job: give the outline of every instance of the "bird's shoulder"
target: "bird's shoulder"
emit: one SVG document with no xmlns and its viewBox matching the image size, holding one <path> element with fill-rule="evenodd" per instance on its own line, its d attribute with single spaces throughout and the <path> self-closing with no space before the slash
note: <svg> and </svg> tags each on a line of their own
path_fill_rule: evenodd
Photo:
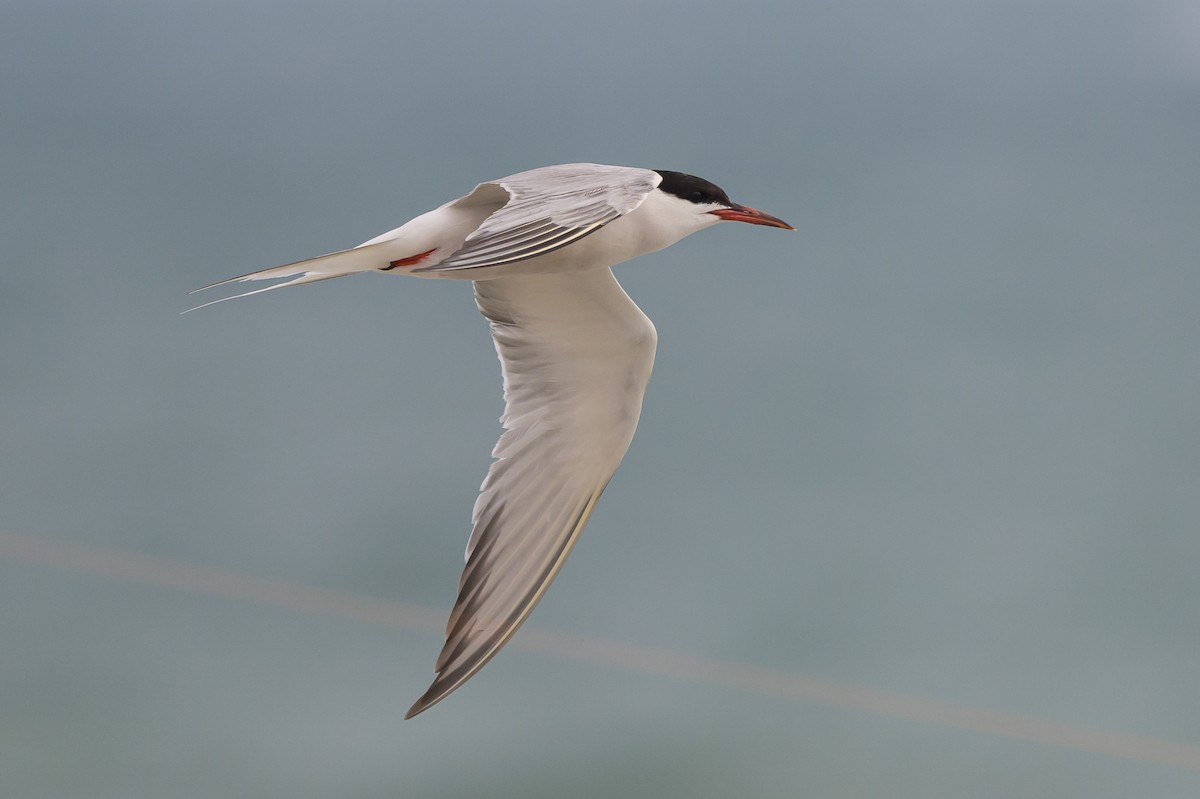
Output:
<svg viewBox="0 0 1200 799">
<path fill-rule="evenodd" d="M 565 209 L 576 205 L 603 202 L 621 216 L 635 209 L 663 179 L 658 172 L 649 169 L 588 163 L 573 163 L 541 167 L 507 176 L 491 182 L 509 192 L 510 200 L 505 209 L 529 206 L 544 209 L 560 206 Z"/>
</svg>

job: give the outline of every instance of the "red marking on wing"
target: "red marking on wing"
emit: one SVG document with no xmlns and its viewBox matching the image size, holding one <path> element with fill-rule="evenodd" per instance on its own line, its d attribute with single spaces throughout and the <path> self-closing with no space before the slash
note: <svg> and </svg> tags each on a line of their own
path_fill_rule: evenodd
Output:
<svg viewBox="0 0 1200 799">
<path fill-rule="evenodd" d="M 419 263 L 435 252 L 437 248 L 434 248 L 419 254 L 396 260 L 390 262 L 389 266 L 383 268 L 383 272 L 397 267 L 412 266 Z"/>
</svg>

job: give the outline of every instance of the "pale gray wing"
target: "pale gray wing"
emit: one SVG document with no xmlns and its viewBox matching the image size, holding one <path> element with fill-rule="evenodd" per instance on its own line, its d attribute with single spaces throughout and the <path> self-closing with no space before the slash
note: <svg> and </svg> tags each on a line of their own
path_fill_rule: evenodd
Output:
<svg viewBox="0 0 1200 799">
<path fill-rule="evenodd" d="M 439 263 L 415 271 L 437 272 L 497 266 L 519 262 L 556 250 L 582 238 L 638 207 L 662 179 L 654 170 L 591 164 L 567 164 L 541 168 L 521 173 L 492 182 L 507 191 L 511 199 L 467 237 L 462 247 Z"/>
<path fill-rule="evenodd" d="M 504 431 L 493 452 L 494 460 L 474 508 L 473 525 L 457 600 L 447 625 L 446 641 L 435 666 L 436 680 L 405 716 L 410 718 L 445 697 L 479 670 L 515 633 L 558 572 L 633 438 L 657 343 L 654 326 L 623 291 L 608 268 L 573 273 L 507 277 L 475 283 L 477 303 L 489 322 L 502 367 L 505 399 Z"/>
</svg>

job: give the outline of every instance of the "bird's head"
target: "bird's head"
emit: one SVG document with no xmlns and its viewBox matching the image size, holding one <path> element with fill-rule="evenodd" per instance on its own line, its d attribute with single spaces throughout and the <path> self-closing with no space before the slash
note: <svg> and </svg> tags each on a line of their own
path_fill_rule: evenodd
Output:
<svg viewBox="0 0 1200 799">
<path fill-rule="evenodd" d="M 706 227 L 719 221 L 735 221 L 795 230 L 792 226 L 778 218 L 758 210 L 732 201 L 724 190 L 705 179 L 683 173 L 666 170 L 654 170 L 663 177 L 657 189 L 677 202 L 672 202 L 672 206 L 679 209 L 680 213 L 693 214 L 697 228 Z"/>
</svg>

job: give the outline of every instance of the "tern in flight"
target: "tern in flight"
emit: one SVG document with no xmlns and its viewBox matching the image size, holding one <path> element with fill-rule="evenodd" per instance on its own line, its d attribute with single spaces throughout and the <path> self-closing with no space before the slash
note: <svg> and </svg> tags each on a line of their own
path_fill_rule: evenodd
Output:
<svg viewBox="0 0 1200 799">
<path fill-rule="evenodd" d="M 238 296 L 370 271 L 473 281 L 476 303 L 488 321 L 502 368 L 504 401 L 503 430 L 474 507 L 464 569 L 431 686 L 406 714 L 408 719 L 440 701 L 480 670 L 516 632 L 556 576 L 632 440 L 654 360 L 657 336 L 654 325 L 620 287 L 611 266 L 666 247 L 695 232 L 726 220 L 794 230 L 781 219 L 732 201 L 723 189 L 704 179 L 673 171 L 589 164 L 568 164 L 539 168 L 480 184 L 468 194 L 351 249 L 212 284 L 291 278 Z"/>
</svg>

